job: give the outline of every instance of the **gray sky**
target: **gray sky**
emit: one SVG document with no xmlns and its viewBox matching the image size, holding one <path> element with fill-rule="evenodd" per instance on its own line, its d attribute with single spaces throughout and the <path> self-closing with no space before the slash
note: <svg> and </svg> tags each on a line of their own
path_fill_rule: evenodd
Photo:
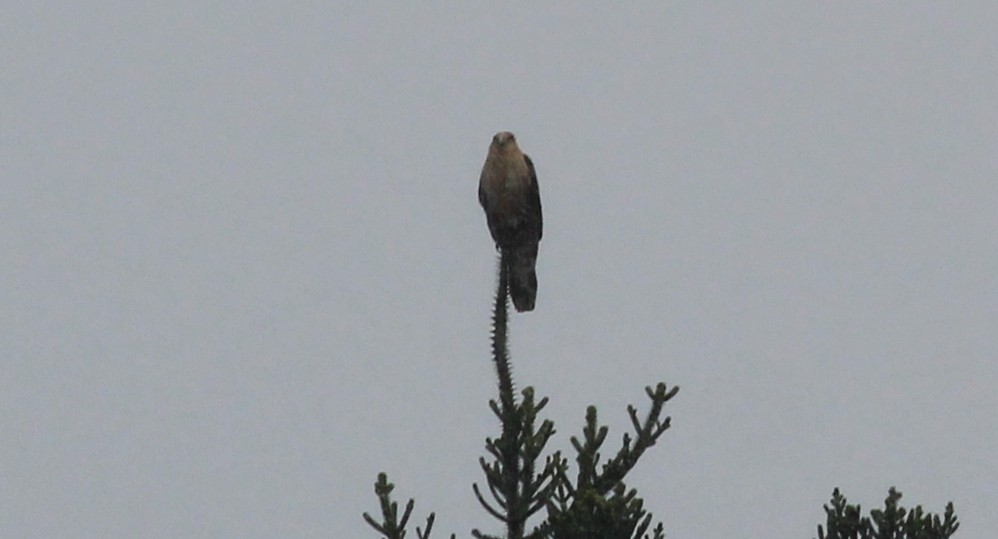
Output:
<svg viewBox="0 0 998 539">
<path fill-rule="evenodd" d="M 516 382 L 552 399 L 546 414 L 559 428 L 552 450 L 580 432 L 586 404 L 597 404 L 615 447 L 627 427 L 626 404 L 645 405 L 644 386 L 663 381 L 683 387 L 669 409 L 674 427 L 640 463 L 631 480 L 672 538 L 812 537 L 834 486 L 866 508 L 880 504 L 891 484 L 933 512 L 954 500 L 966 539 L 993 534 L 998 473 L 998 158 L 998 3 L 984 2 L 675 2 L 607 7 L 526 3 L 442 3 L 418 9 L 397 3 L 155 3 L 17 2 L 0 7 L 0 175 L 0 370 L 0 537 L 373 537 L 359 515 L 377 508 L 372 486 L 378 472 L 387 470 L 401 500 L 415 496 L 419 515 L 437 511 L 439 532 L 500 529 L 472 498 L 484 438 L 498 431 L 486 402 L 496 387 L 487 350 L 496 257 L 476 195 L 478 174 L 493 132 L 511 129 L 537 165 L 545 218 L 536 312 L 513 317 L 511 333 Z"/>
</svg>

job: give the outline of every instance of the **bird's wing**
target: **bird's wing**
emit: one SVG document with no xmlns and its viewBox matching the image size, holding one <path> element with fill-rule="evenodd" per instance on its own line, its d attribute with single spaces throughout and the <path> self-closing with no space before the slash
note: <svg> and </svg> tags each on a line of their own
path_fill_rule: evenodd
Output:
<svg viewBox="0 0 998 539">
<path fill-rule="evenodd" d="M 537 240 L 541 239 L 543 226 L 542 214 L 538 183 L 535 168 L 530 158 L 525 153 L 524 158 L 529 172 L 530 182 L 527 200 L 527 206 L 526 211 L 527 215 L 527 219 L 532 228 L 536 228 L 537 234 Z"/>
</svg>

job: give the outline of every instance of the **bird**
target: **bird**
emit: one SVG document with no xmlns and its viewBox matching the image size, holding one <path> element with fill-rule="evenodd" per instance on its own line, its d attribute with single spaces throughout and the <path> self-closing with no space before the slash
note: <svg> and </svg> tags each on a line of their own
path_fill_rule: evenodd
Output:
<svg viewBox="0 0 998 539">
<path fill-rule="evenodd" d="M 509 271 L 509 294 L 518 313 L 534 310 L 537 290 L 536 263 L 539 244 L 542 234 L 542 214 L 538 183 L 533 161 L 519 147 L 513 132 L 501 131 L 493 136 L 481 173 L 478 194 L 480 203 L 484 210 L 489 230 L 497 248 L 507 262 Z"/>
</svg>

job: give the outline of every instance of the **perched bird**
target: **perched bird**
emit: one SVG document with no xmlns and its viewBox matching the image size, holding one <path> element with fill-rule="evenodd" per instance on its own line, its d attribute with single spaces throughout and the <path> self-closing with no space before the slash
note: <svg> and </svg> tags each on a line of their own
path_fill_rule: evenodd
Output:
<svg viewBox="0 0 998 539">
<path fill-rule="evenodd" d="M 509 132 L 499 132 L 493 138 L 481 173 L 479 187 L 479 200 L 485 212 L 489 229 L 497 248 L 502 251 L 509 265 L 509 292 L 515 308 L 520 312 L 534 310 L 537 287 L 535 267 L 539 244 L 542 234 L 542 216 L 538 185 L 534 166 L 530 158 L 522 153 L 513 134 Z"/>
</svg>

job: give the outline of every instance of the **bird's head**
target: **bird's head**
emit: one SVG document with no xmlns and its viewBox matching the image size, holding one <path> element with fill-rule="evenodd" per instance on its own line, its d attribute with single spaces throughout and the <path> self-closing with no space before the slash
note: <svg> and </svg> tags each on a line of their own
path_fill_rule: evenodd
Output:
<svg viewBox="0 0 998 539">
<path fill-rule="evenodd" d="M 494 135 L 492 143 L 497 147 L 502 147 L 508 145 L 506 144 L 515 143 L 515 136 L 510 132 L 506 131 L 502 131 Z"/>
</svg>

